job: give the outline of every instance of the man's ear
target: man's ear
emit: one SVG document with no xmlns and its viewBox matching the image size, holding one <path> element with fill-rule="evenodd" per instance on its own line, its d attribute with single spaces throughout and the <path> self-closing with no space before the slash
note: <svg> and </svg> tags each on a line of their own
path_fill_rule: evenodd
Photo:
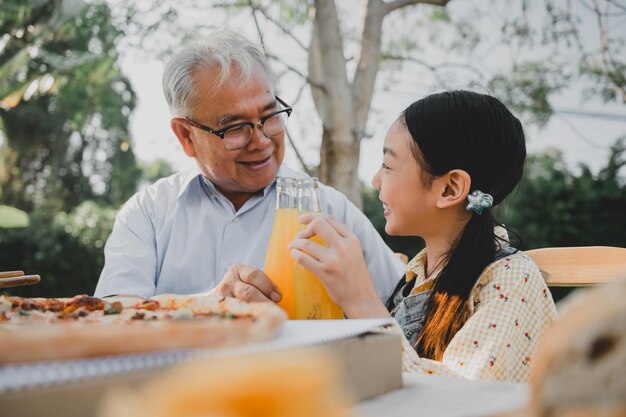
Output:
<svg viewBox="0 0 626 417">
<path fill-rule="evenodd" d="M 449 171 L 447 174 L 437 179 L 444 182 L 440 184 L 441 194 L 437 197 L 436 206 L 439 208 L 446 208 L 455 206 L 461 204 L 465 205 L 467 196 L 471 188 L 471 177 L 466 171 L 458 169 Z"/>
<path fill-rule="evenodd" d="M 191 132 L 187 124 L 183 119 L 179 118 L 175 117 L 170 120 L 170 125 L 173 132 L 176 136 L 183 149 L 187 156 L 191 157 L 195 157 L 196 155 L 195 145 L 194 144 L 190 137 Z"/>
</svg>

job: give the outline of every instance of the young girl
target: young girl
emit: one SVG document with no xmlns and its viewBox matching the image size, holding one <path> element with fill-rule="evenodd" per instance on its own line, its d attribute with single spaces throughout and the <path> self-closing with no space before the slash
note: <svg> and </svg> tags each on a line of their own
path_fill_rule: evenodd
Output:
<svg viewBox="0 0 626 417">
<path fill-rule="evenodd" d="M 421 236 L 427 247 L 407 264 L 406 274 L 385 306 L 377 297 L 357 238 L 342 224 L 330 216 L 309 214 L 300 218 L 306 227 L 291 244 L 293 258 L 320 278 L 331 296 L 349 318 L 384 317 L 391 315 L 397 320 L 405 336 L 404 369 L 433 373 L 453 374 L 475 379 L 526 381 L 538 340 L 556 316 L 555 305 L 538 268 L 530 258 L 509 245 L 506 231 L 494 219 L 492 207 L 500 203 L 516 187 L 522 176 L 526 154 L 524 134 L 521 124 L 501 102 L 490 96 L 464 91 L 452 91 L 429 96 L 410 105 L 388 131 L 384 142 L 383 163 L 372 181 L 383 204 L 387 234 Z M 306 239 L 316 234 L 327 243 L 323 246 Z"/>
</svg>

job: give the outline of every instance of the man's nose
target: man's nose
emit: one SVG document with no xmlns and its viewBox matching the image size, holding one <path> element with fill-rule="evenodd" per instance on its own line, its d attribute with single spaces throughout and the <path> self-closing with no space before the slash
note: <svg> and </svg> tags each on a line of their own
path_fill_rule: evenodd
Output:
<svg viewBox="0 0 626 417">
<path fill-rule="evenodd" d="M 251 137 L 247 147 L 262 147 L 266 146 L 271 142 L 271 138 L 265 135 L 262 124 L 259 122 L 255 123 L 251 133 Z"/>
</svg>

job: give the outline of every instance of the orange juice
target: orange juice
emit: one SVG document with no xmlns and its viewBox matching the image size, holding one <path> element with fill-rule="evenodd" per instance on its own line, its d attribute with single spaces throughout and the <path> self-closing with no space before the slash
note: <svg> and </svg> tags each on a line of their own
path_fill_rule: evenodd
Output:
<svg viewBox="0 0 626 417">
<path fill-rule="evenodd" d="M 275 212 L 275 216 L 272 233 L 266 255 L 264 266 L 264 271 L 269 278 L 276 284 L 282 294 L 282 298 L 278 305 L 282 307 L 287 313 L 290 319 L 296 319 L 296 311 L 294 293 L 294 270 L 295 262 L 291 256 L 288 245 L 293 239 L 299 227 L 298 216 L 298 210 L 295 208 L 278 208 Z"/>
<path fill-rule="evenodd" d="M 312 319 L 316 320 L 323 319 L 344 319 L 343 311 L 330 298 L 324 286 L 318 278 L 310 271 L 298 264 L 295 264 L 294 275 L 295 311 L 295 315 L 296 319 Z M 322 245 L 326 244 L 317 236 L 312 236 L 310 240 Z"/>
</svg>

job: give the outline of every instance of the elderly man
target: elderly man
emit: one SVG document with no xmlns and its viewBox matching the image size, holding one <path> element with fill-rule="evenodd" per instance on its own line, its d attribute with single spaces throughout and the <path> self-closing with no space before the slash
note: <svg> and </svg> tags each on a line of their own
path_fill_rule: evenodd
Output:
<svg viewBox="0 0 626 417">
<path fill-rule="evenodd" d="M 279 301 L 282 295 L 262 270 L 273 223 L 276 196 L 275 183 L 276 176 L 305 177 L 282 164 L 285 150 L 284 127 L 292 109 L 274 93 L 270 69 L 262 51 L 255 45 L 230 31 L 214 34 L 200 43 L 187 47 L 175 55 L 167 65 L 163 77 L 163 90 L 172 114 L 171 127 L 186 154 L 196 160 L 198 169 L 170 176 L 139 192 L 126 203 L 117 216 L 113 231 L 105 247 L 105 265 L 95 292 L 95 296 L 134 295 L 145 297 L 163 293 L 189 294 L 212 292 L 249 301 Z M 339 219 L 354 231 L 359 238 L 379 296 L 384 302 L 403 273 L 403 265 L 385 244 L 365 216 L 340 193 L 323 185 L 320 191 L 322 210 Z"/>
</svg>

